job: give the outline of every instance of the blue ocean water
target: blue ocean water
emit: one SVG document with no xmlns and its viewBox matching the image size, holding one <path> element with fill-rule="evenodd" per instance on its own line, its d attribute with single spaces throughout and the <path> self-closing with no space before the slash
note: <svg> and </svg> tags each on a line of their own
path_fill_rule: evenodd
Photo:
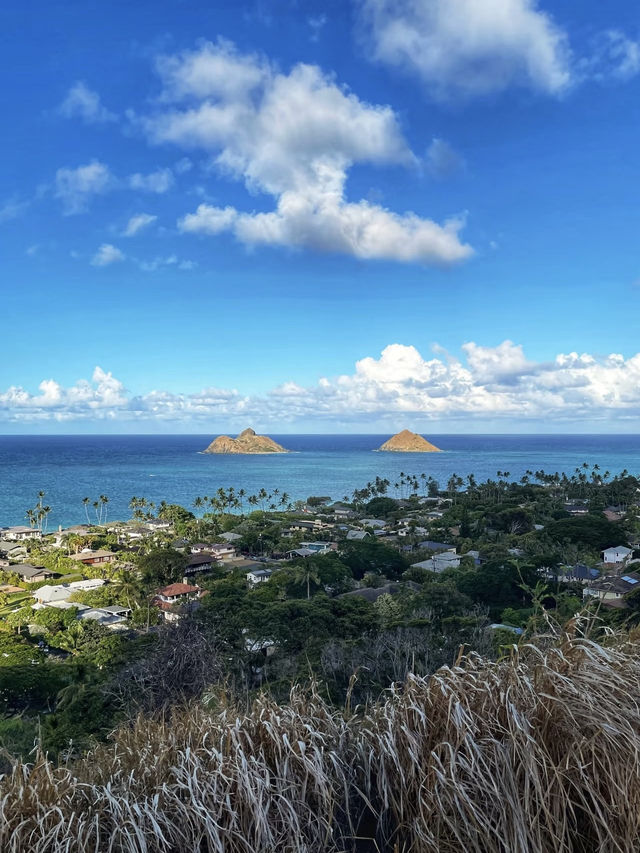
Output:
<svg viewBox="0 0 640 853">
<path fill-rule="evenodd" d="M 329 495 L 337 500 L 378 476 L 397 482 L 400 472 L 432 476 L 444 486 L 452 472 L 463 477 L 472 472 L 479 481 L 496 475 L 497 470 L 510 471 L 511 478 L 519 479 L 527 469 L 571 473 L 585 461 L 616 474 L 625 468 L 635 474 L 640 473 L 640 435 L 429 435 L 429 439 L 446 452 L 435 454 L 372 453 L 389 435 L 273 435 L 275 439 L 296 453 L 279 455 L 227 456 L 201 454 L 210 439 L 202 435 L 112 435 L 104 436 L 0 436 L 0 526 L 25 523 L 25 510 L 35 504 L 38 490 L 44 490 L 51 509 L 49 528 L 86 521 L 82 497 L 109 496 L 109 519 L 129 519 L 128 503 L 133 495 L 157 502 L 164 500 L 190 507 L 197 495 L 213 495 L 218 487 L 244 489 L 249 494 L 276 488 L 297 500 L 313 495 Z"/>
</svg>

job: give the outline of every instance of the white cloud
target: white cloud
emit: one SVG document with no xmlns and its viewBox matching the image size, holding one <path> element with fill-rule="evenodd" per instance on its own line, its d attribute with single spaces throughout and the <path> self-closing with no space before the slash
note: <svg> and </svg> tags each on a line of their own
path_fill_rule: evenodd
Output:
<svg viewBox="0 0 640 853">
<path fill-rule="evenodd" d="M 115 180 L 108 167 L 95 159 L 91 163 L 74 168 L 61 168 L 56 171 L 54 196 L 61 200 L 65 215 L 77 214 L 86 211 L 91 197 L 97 195 L 105 193 L 114 186 Z"/>
<path fill-rule="evenodd" d="M 125 256 L 120 249 L 111 244 L 106 243 L 101 245 L 96 253 L 90 261 L 91 265 L 99 267 L 104 267 L 124 260 Z"/>
<path fill-rule="evenodd" d="M 478 96 L 501 91 L 515 85 L 526 86 L 546 93 L 559 94 L 571 83 L 571 59 L 567 36 L 538 5 L 537 0 L 359 0 L 361 25 L 367 48 L 375 60 L 399 68 L 420 78 L 437 97 Z"/>
<path fill-rule="evenodd" d="M 450 177 L 465 168 L 465 160 L 444 140 L 439 138 L 434 138 L 428 148 L 426 154 L 426 163 L 429 173 L 434 177 L 442 179 Z"/>
<path fill-rule="evenodd" d="M 117 121 L 117 116 L 105 108 L 102 104 L 98 93 L 88 88 L 84 82 L 80 81 L 73 85 L 59 108 L 60 114 L 66 118 L 79 117 L 87 123 L 103 123 Z"/>
<path fill-rule="evenodd" d="M 133 189 L 162 194 L 168 191 L 174 185 L 174 176 L 170 169 L 164 168 L 146 175 L 139 173 L 135 173 L 128 178 L 129 187 Z"/>
<path fill-rule="evenodd" d="M 611 29 L 602 32 L 595 38 L 591 54 L 579 62 L 580 75 L 585 79 L 593 79 L 601 82 L 606 81 L 623 81 L 631 79 L 640 73 L 640 41 L 629 38 L 621 30 Z"/>
<path fill-rule="evenodd" d="M 174 267 L 179 270 L 184 271 L 191 271 L 197 266 L 196 262 L 188 260 L 182 260 L 174 254 L 167 256 L 158 256 L 150 261 L 141 260 L 137 262 L 140 269 L 146 272 L 154 272 L 163 267 Z"/>
<path fill-rule="evenodd" d="M 204 233 L 212 235 L 218 234 L 232 227 L 236 221 L 238 216 L 237 212 L 233 207 L 219 208 L 204 203 L 199 205 L 195 213 L 186 215 L 179 221 L 178 225 L 181 231 L 195 233 Z"/>
<path fill-rule="evenodd" d="M 6 222 L 18 218 L 27 211 L 30 205 L 30 201 L 11 199 L 0 206 L 0 223 Z"/>
<path fill-rule="evenodd" d="M 521 347 L 507 340 L 494 348 L 471 343 L 464 344 L 462 360 L 441 351 L 426 360 L 415 347 L 397 344 L 387 345 L 378 358 L 366 357 L 357 362 L 352 373 L 322 380 L 307 389 L 288 379 L 264 396 L 244 395 L 234 389 L 207 388 L 192 395 L 155 390 L 134 397 L 126 392 L 121 381 L 97 367 L 90 382 L 82 380 L 66 390 L 51 378 L 43 381 L 34 395 L 17 385 L 0 394 L 0 421 L 16 421 L 46 419 L 110 419 L 207 422 L 213 418 L 282 424 L 299 421 L 332 422 L 392 420 L 397 424 L 456 420 L 480 424 L 484 421 L 526 424 L 626 422 L 640 417 L 640 353 L 626 359 L 618 354 L 599 357 L 589 354 L 565 353 L 548 362 L 534 363 L 527 359 Z"/>
<path fill-rule="evenodd" d="M 151 140 L 158 143 L 170 142 L 185 148 L 201 148 L 211 154 L 218 169 L 243 182 L 251 192 L 268 194 L 276 200 L 275 210 L 257 213 L 206 204 L 181 219 L 178 226 L 185 231 L 215 234 L 228 229 L 246 244 L 268 244 L 346 253 L 361 258 L 383 258 L 404 261 L 447 263 L 465 260 L 473 250 L 458 237 L 464 219 L 454 216 L 442 225 L 413 212 L 397 213 L 365 200 L 349 201 L 344 194 L 348 171 L 356 164 L 414 167 L 418 164 L 402 135 L 396 115 L 390 107 L 371 105 L 358 99 L 315 66 L 299 64 L 288 73 L 279 73 L 263 58 L 239 54 L 228 42 L 206 43 L 196 50 L 160 60 L 158 66 L 164 85 L 159 112 L 141 121 Z"/>
<path fill-rule="evenodd" d="M 157 220 L 157 216 L 145 213 L 141 213 L 135 215 L 130 218 L 124 231 L 123 236 L 132 237 L 150 225 Z"/>
<path fill-rule="evenodd" d="M 184 174 L 188 172 L 193 168 L 193 163 L 188 157 L 184 157 L 175 163 L 174 168 L 176 174 Z"/>
</svg>

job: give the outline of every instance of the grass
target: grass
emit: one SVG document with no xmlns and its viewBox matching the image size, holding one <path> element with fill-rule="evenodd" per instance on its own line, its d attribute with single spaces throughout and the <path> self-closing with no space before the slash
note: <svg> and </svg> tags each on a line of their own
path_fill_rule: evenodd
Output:
<svg viewBox="0 0 640 853">
<path fill-rule="evenodd" d="M 636 636 L 608 634 L 599 644 L 584 635 L 584 625 L 573 623 L 563 634 L 540 637 L 493 663 L 471 653 L 429 677 L 413 676 L 367 708 L 337 710 L 326 703 L 315 688 L 294 687 L 288 704 L 280 705 L 263 695 L 246 711 L 226 702 L 221 692 L 163 718 L 141 717 L 82 759 L 56 768 L 40 754 L 31 765 L 17 762 L 0 781 L 0 849 L 9 853 L 56 851 L 134 853 L 201 851 L 221 853 L 314 853 L 346 850 L 432 853 L 592 853 L 628 853 L 640 849 L 640 663 Z"/>
</svg>

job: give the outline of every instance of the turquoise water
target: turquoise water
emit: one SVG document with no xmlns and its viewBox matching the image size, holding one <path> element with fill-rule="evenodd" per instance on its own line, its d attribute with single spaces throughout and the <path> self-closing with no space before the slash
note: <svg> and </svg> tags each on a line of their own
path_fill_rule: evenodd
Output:
<svg viewBox="0 0 640 853">
<path fill-rule="evenodd" d="M 130 517 L 128 505 L 132 495 L 191 506 L 196 495 L 213 495 L 218 487 L 243 488 L 249 494 L 276 488 L 296 499 L 323 494 L 338 499 L 380 475 L 396 482 L 401 472 L 434 476 L 444 486 L 452 472 L 464 477 L 471 472 L 480 480 L 495 476 L 498 470 L 507 470 L 516 480 L 528 469 L 570 473 L 585 461 L 617 474 L 624 468 L 635 474 L 640 473 L 640 435 L 428 435 L 429 439 L 446 452 L 438 454 L 400 454 L 371 452 L 390 436 L 386 435 L 272 435 L 275 439 L 296 453 L 282 455 L 222 456 L 201 454 L 211 438 L 200 435 L 164 436 L 0 436 L 0 526 L 25 523 L 25 509 L 34 505 L 38 490 L 46 491 L 46 501 L 52 508 L 48 528 L 86 521 L 82 500 L 85 495 L 95 500 L 101 493 L 109 496 L 109 519 Z"/>
</svg>

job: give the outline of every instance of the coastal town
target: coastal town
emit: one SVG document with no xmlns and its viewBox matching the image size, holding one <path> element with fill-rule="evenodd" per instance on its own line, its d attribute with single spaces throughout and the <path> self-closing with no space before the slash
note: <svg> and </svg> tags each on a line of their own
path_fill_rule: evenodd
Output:
<svg viewBox="0 0 640 853">
<path fill-rule="evenodd" d="M 147 700 L 141 695 L 114 699 L 114 684 L 151 665 L 157 656 L 189 646 L 193 655 L 204 639 L 215 644 L 225 678 L 253 692 L 267 686 L 276 694 L 310 666 L 337 698 L 346 690 L 353 670 L 363 668 L 356 692 L 363 699 L 374 697 L 391 681 L 405 678 L 408 666 L 425 674 L 448 662 L 461 645 L 495 656 L 506 645 L 525 641 L 549 617 L 559 623 L 588 612 L 603 626 L 635 623 L 640 614 L 640 481 L 626 472 L 614 476 L 586 465 L 570 477 L 531 471 L 516 483 L 506 471 L 483 483 L 453 475 L 446 484 L 425 475 L 403 474 L 395 484 L 379 477 L 338 501 L 322 495 L 295 502 L 277 489 L 250 495 L 219 487 L 214 496 L 195 497 L 191 508 L 131 499 L 131 519 L 78 524 L 47 532 L 42 494 L 28 524 L 0 529 L 0 699 L 4 713 L 0 733 L 4 748 L 20 750 L 32 727 L 43 722 L 49 750 L 77 749 L 101 738 L 114 719 Z M 185 687 L 184 672 L 172 670 L 176 680 L 158 701 L 199 693 L 222 675 L 204 671 L 200 681 Z M 70 684 L 76 684 L 78 702 L 92 697 L 92 713 L 81 715 L 67 697 Z"/>
</svg>

